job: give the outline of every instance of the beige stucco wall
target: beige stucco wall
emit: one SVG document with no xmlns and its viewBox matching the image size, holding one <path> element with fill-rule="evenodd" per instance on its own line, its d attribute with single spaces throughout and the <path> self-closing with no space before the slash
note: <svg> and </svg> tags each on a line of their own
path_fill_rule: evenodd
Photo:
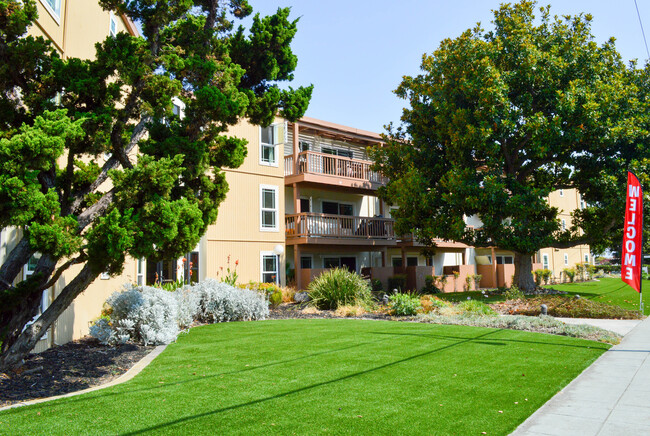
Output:
<svg viewBox="0 0 650 436">
<path fill-rule="evenodd" d="M 76 57 L 84 59 L 89 59 L 95 57 L 96 52 L 95 43 L 104 40 L 108 36 L 111 12 L 103 10 L 96 0 L 61 0 L 61 5 L 59 17 L 51 13 L 41 0 L 36 0 L 39 16 L 37 22 L 29 29 L 28 34 L 34 36 L 42 36 L 52 41 L 59 52 L 66 57 Z M 117 32 L 127 31 L 126 25 L 122 17 L 116 16 Z"/>
</svg>

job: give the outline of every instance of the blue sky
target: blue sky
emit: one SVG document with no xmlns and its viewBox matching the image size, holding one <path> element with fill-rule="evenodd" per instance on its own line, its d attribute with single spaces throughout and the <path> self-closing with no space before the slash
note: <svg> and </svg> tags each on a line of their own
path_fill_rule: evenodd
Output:
<svg viewBox="0 0 650 436">
<path fill-rule="evenodd" d="M 292 7 L 292 18 L 300 18 L 293 48 L 299 60 L 293 86 L 314 83 L 315 89 L 307 116 L 380 133 L 384 131 L 383 126 L 392 121 L 398 123 L 404 102 L 391 93 L 400 82 L 403 75 L 417 75 L 423 53 L 432 53 L 444 38 L 457 36 L 480 21 L 485 29 L 491 27 L 492 11 L 503 2 L 492 0 L 464 0 L 442 1 L 406 0 L 396 1 L 376 0 L 372 1 L 312 0 L 249 0 L 254 9 L 264 15 L 272 14 L 279 7 Z M 597 42 L 602 43 L 610 37 L 616 37 L 616 45 L 624 60 L 639 59 L 641 64 L 646 60 L 646 52 L 633 0 L 564 0 L 550 2 L 553 15 L 572 14 L 584 12 L 593 14 L 592 30 Z M 650 0 L 637 0 L 647 35 L 650 39 Z M 542 2 L 537 5 L 545 5 L 549 2 Z"/>
</svg>

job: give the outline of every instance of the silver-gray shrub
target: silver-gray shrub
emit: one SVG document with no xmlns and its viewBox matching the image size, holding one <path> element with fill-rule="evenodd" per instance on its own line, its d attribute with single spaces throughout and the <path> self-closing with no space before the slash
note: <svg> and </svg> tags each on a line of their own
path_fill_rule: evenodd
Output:
<svg viewBox="0 0 650 436">
<path fill-rule="evenodd" d="M 173 293 L 157 288 L 147 286 L 139 287 L 127 283 L 122 291 L 113 293 L 105 302 L 111 310 L 109 324 L 114 335 L 109 335 L 106 331 L 105 318 L 100 318 L 91 328 L 91 334 L 104 343 L 123 343 L 129 340 L 146 344 L 167 344 L 175 340 L 180 330 L 178 325 L 179 313 L 179 303 Z"/>
<path fill-rule="evenodd" d="M 184 330 L 189 328 L 194 322 L 198 318 L 200 298 L 199 294 L 195 288 L 197 287 L 188 285 L 178 289 L 173 294 L 178 302 L 178 327 Z"/>
<path fill-rule="evenodd" d="M 261 320 L 266 318 L 269 314 L 268 303 L 265 297 L 256 292 L 246 289 L 236 288 L 226 283 L 211 279 L 207 279 L 200 283 L 194 285 L 194 290 L 197 294 L 199 299 L 197 320 L 208 323 L 238 321 Z"/>
</svg>

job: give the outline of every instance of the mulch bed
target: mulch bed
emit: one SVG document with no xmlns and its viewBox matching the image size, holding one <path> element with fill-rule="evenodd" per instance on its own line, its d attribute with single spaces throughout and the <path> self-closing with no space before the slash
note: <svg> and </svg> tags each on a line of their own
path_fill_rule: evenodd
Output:
<svg viewBox="0 0 650 436">
<path fill-rule="evenodd" d="M 155 348 L 134 344 L 126 344 L 113 347 L 101 345 L 96 339 L 88 337 L 52 348 L 42 353 L 30 355 L 21 368 L 17 372 L 0 373 L 0 407 L 29 400 L 60 395 L 107 383 L 123 374 Z"/>
</svg>

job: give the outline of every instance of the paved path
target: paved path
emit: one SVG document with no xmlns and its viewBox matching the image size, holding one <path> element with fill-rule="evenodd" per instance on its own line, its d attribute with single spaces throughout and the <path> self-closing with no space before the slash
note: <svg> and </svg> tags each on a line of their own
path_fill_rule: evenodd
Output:
<svg viewBox="0 0 650 436">
<path fill-rule="evenodd" d="M 586 324 L 602 328 L 619 334 L 623 336 L 627 335 L 631 331 L 642 321 L 638 320 L 625 320 L 603 319 L 572 318 L 556 318 L 556 319 L 568 324 Z"/>
<path fill-rule="evenodd" d="M 523 423 L 512 435 L 517 436 L 529 435 L 534 436 L 544 435 L 567 436 L 611 436 L 650 435 L 650 317 L 636 325 L 631 332 L 626 335 L 620 344 L 611 348 L 564 389 L 550 400 Z"/>
</svg>

